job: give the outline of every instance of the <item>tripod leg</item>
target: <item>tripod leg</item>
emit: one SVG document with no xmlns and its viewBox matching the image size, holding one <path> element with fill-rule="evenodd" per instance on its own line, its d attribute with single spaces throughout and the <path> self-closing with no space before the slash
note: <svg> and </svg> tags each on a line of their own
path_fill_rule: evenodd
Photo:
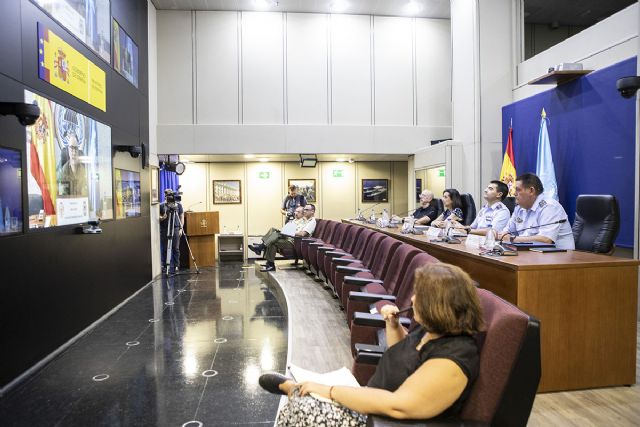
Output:
<svg viewBox="0 0 640 427">
<path fill-rule="evenodd" d="M 174 229 L 174 212 L 169 210 L 168 216 L 168 220 L 167 239 L 165 264 L 164 269 L 165 269 L 165 273 L 168 277 L 170 268 L 173 245 L 173 238 L 175 230 Z"/>
<path fill-rule="evenodd" d="M 179 230 L 182 231 L 182 236 L 184 237 L 190 256 L 196 270 L 196 273 L 200 273 L 197 263 L 190 246 L 186 232 L 183 227 L 183 224 L 182 224 L 178 215 L 176 215 L 176 218 L 178 222 L 179 226 Z"/>
</svg>

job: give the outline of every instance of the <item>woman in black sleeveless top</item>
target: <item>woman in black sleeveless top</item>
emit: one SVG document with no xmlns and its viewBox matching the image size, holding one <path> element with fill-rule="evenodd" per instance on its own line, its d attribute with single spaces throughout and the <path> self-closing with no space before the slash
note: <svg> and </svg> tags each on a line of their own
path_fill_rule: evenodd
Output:
<svg viewBox="0 0 640 427">
<path fill-rule="evenodd" d="M 472 335 L 483 327 L 480 304 L 470 277 L 459 268 L 448 264 L 439 263 L 426 265 L 415 272 L 415 293 L 412 299 L 415 320 L 422 326 L 409 334 L 400 326 L 397 314 L 398 308 L 388 304 L 380 310 L 386 322 L 386 334 L 389 347 L 383 356 L 373 376 L 366 387 L 327 386 L 309 382 L 298 384 L 287 380 L 277 386 L 280 391 L 289 394 L 290 400 L 281 410 L 278 419 L 278 426 L 306 426 L 323 424 L 329 426 L 365 426 L 367 414 L 376 414 L 398 419 L 419 419 L 446 418 L 458 415 L 479 372 L 479 358 L 478 349 Z M 314 393 L 332 400 L 334 404 L 313 399 L 308 393 Z"/>
</svg>

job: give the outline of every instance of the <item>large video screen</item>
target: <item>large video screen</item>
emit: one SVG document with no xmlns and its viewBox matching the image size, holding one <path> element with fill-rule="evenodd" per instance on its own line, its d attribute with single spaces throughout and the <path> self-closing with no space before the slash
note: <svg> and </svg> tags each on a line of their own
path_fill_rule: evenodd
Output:
<svg viewBox="0 0 640 427">
<path fill-rule="evenodd" d="M 116 168 L 115 173 L 116 219 L 141 216 L 141 204 L 140 181 L 140 173 Z"/>
<path fill-rule="evenodd" d="M 111 158 L 111 131 L 110 127 L 39 95 L 25 90 L 25 101 L 29 103 L 37 102 L 42 113 L 34 125 L 26 128 L 29 214 L 29 228 L 37 228 L 80 223 L 93 219 L 113 219 L 113 205 Z"/>
<path fill-rule="evenodd" d="M 114 42 L 113 67 L 118 72 L 137 88 L 138 86 L 138 48 L 131 38 L 118 23 L 114 18 L 113 23 L 113 34 Z"/>
<path fill-rule="evenodd" d="M 31 0 L 41 8 L 106 61 L 110 62 L 111 43 L 110 34 L 110 0 Z"/>
<path fill-rule="evenodd" d="M 0 147 L 0 235 L 4 235 L 16 233 L 21 233 L 23 230 L 22 224 L 23 220 L 22 199 L 22 176 L 21 155 L 19 151 Z"/>
</svg>

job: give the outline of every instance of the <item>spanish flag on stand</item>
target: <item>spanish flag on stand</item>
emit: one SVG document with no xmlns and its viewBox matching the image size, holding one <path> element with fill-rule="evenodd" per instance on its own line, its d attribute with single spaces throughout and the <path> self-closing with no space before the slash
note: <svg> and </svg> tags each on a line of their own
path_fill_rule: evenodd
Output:
<svg viewBox="0 0 640 427">
<path fill-rule="evenodd" d="M 517 176 L 516 171 L 515 164 L 515 160 L 513 152 L 513 130 L 510 124 L 509 132 L 508 141 L 503 160 L 503 162 L 500 174 L 500 180 L 506 184 L 509 188 L 509 192 L 508 196 L 511 197 L 515 196 L 515 180 Z"/>
</svg>

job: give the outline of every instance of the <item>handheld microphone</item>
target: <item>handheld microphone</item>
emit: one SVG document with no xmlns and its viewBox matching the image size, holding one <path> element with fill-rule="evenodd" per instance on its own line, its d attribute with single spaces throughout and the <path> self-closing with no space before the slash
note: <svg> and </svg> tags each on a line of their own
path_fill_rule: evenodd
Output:
<svg viewBox="0 0 640 427">
<path fill-rule="evenodd" d="M 517 256 L 517 248 L 511 245 L 503 243 L 504 238 L 507 234 L 511 235 L 511 233 L 507 233 L 502 236 L 498 242 L 490 252 L 495 255 L 512 256 Z M 513 232 L 516 234 L 530 229 L 542 227 L 550 225 L 559 224 L 567 222 L 566 218 L 545 224 L 532 226 L 521 229 L 517 229 Z"/>
<path fill-rule="evenodd" d="M 189 206 L 186 211 L 189 212 L 191 212 L 191 209 L 192 207 L 203 203 L 204 202 L 201 201 L 197 202 Z"/>
</svg>

